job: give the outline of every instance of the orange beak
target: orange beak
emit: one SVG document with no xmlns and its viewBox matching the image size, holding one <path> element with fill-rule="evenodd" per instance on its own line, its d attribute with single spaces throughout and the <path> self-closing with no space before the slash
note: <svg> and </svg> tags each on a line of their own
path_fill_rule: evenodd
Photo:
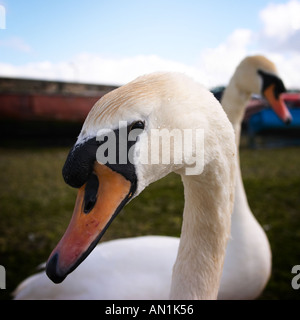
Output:
<svg viewBox="0 0 300 320">
<path fill-rule="evenodd" d="M 284 123 L 288 124 L 292 121 L 292 117 L 289 111 L 282 98 L 282 95 L 279 96 L 279 98 L 276 98 L 275 93 L 275 86 L 276 85 L 272 84 L 270 86 L 265 89 L 263 93 L 265 97 L 274 111 L 277 115 Z"/>
<path fill-rule="evenodd" d="M 131 183 L 120 174 L 112 170 L 106 166 L 95 162 L 94 171 L 87 183 L 79 189 L 73 213 L 70 223 L 64 235 L 49 257 L 46 268 L 46 272 L 48 276 L 53 282 L 58 283 L 62 282 L 68 274 L 74 270 L 89 254 L 97 244 L 100 239 L 114 218 L 120 211 L 132 196 L 133 193 Z"/>
</svg>

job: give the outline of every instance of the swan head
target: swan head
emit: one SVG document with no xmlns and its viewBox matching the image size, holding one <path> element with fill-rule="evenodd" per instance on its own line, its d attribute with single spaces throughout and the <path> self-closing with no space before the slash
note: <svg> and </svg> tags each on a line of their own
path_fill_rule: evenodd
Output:
<svg viewBox="0 0 300 320">
<path fill-rule="evenodd" d="M 281 97 L 282 92 L 283 93 L 287 91 L 282 80 L 278 74 L 275 64 L 265 57 L 260 55 L 249 56 L 242 60 L 238 66 L 232 79 L 237 89 L 241 95 L 249 96 L 252 94 L 259 94 L 266 98 L 266 99 L 277 115 L 282 121 L 288 124 L 292 121 L 292 117 Z"/>
<path fill-rule="evenodd" d="M 126 204 L 133 198 L 139 195 L 146 186 L 172 172 L 184 175 L 200 175 L 206 163 L 215 157 L 210 146 L 216 141 L 219 148 L 225 148 L 232 158 L 235 151 L 234 136 L 232 127 L 220 104 L 208 90 L 184 75 L 175 73 L 154 73 L 139 78 L 105 95 L 92 108 L 85 121 L 77 141 L 71 150 L 63 168 L 63 176 L 67 184 L 79 189 L 72 218 L 64 235 L 50 256 L 46 268 L 47 275 L 54 283 L 59 283 L 83 261 L 94 248 L 112 221 Z"/>
</svg>

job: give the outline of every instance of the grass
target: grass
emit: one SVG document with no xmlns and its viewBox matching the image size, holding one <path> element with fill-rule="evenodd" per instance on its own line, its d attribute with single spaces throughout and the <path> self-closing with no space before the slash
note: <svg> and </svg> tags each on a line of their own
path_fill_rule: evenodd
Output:
<svg viewBox="0 0 300 320">
<path fill-rule="evenodd" d="M 269 239 L 271 246 L 273 258 L 273 264 L 272 275 L 267 287 L 261 298 L 266 299 L 300 299 L 299 291 L 293 290 L 291 286 L 292 275 L 291 270 L 294 265 L 300 264 L 300 199 L 299 195 L 300 187 L 300 177 L 299 164 L 300 148 L 283 148 L 281 149 L 251 150 L 242 150 L 241 155 L 242 172 L 246 191 L 249 203 L 254 214 L 265 230 Z"/>
<path fill-rule="evenodd" d="M 11 299 L 10 295 L 19 282 L 36 271 L 36 267 L 47 258 L 67 227 L 73 209 L 76 191 L 65 184 L 61 175 L 61 170 L 69 149 L 65 147 L 36 148 L 28 146 L 24 148 L 13 149 L 6 147 L 0 148 L 0 170 L 1 174 L 0 195 L 0 264 L 6 268 L 7 278 L 7 290 L 0 290 L 0 299 Z M 291 288 L 292 277 L 291 270 L 294 265 L 300 264 L 300 200 L 299 196 L 300 184 L 300 173 L 299 168 L 300 148 L 291 147 L 289 148 L 253 150 L 241 148 L 241 160 L 243 177 L 249 203 L 255 215 L 266 231 L 271 245 L 273 256 L 273 267 L 272 276 L 263 294 L 259 299 L 299 299 L 300 292 Z M 182 218 L 183 202 L 183 190 L 179 176 L 172 174 L 148 187 L 139 197 L 128 204 L 106 232 L 103 241 L 110 239 L 150 234 L 179 236 Z"/>
</svg>

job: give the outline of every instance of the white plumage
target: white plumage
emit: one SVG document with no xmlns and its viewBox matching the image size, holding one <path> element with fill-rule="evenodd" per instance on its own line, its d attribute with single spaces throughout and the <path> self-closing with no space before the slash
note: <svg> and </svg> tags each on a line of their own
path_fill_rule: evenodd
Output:
<svg viewBox="0 0 300 320">
<path fill-rule="evenodd" d="M 175 261 L 179 243 L 179 239 L 172 237 L 149 236 L 121 239 L 104 242 L 97 246 L 87 259 L 71 274 L 60 284 L 55 284 L 51 282 L 44 272 L 39 273 L 30 277 L 23 282 L 14 293 L 17 299 L 91 299 L 108 300 L 139 299 L 167 299 L 170 291 L 172 267 Z"/>
</svg>

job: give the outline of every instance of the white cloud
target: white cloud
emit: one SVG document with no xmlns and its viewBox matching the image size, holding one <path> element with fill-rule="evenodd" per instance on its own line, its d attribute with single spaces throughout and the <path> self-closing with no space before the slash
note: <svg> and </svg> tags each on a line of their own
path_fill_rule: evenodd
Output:
<svg viewBox="0 0 300 320">
<path fill-rule="evenodd" d="M 203 81 L 207 86 L 212 87 L 218 85 L 222 85 L 227 84 L 229 80 L 239 62 L 247 55 L 248 48 L 251 43 L 253 36 L 252 31 L 247 29 L 237 29 L 222 43 L 215 48 L 209 48 L 204 50 L 201 54 L 198 63 L 198 69 L 205 73 L 207 77 Z"/>
<path fill-rule="evenodd" d="M 257 35 L 256 47 L 264 54 L 270 58 L 276 65 L 285 83 L 288 88 L 300 88 L 300 53 L 300 0 L 292 0 L 281 4 L 270 4 L 259 13 L 259 17 L 262 23 L 262 28 Z"/>
<path fill-rule="evenodd" d="M 73 61 L 72 64 L 75 72 L 79 78 L 85 81 L 101 82 L 105 81 L 109 83 L 123 84 L 143 74 L 158 71 L 176 71 L 186 73 L 192 75 L 194 74 L 194 68 L 179 62 L 174 61 L 161 58 L 156 55 L 140 55 L 131 57 L 116 59 L 112 59 L 104 58 L 100 56 L 86 53 L 78 55 Z"/>
<path fill-rule="evenodd" d="M 268 48 L 275 49 L 279 51 L 283 51 L 298 50 L 299 52 L 300 46 L 300 1 L 296 0 L 292 0 L 284 4 L 270 4 L 258 14 L 263 24 L 263 28 L 260 36 L 261 38 L 261 44 Z"/>
<path fill-rule="evenodd" d="M 217 85 L 227 84 L 236 67 L 245 56 L 255 54 L 263 54 L 275 63 L 284 82 L 288 88 L 300 88 L 300 53 L 300 0 L 292 0 L 284 4 L 270 4 L 258 14 L 262 22 L 262 29 L 255 33 L 247 29 L 237 29 L 215 48 L 209 48 L 203 51 L 200 56 L 197 67 L 203 71 L 207 76 L 207 85 L 210 87 Z"/>
<path fill-rule="evenodd" d="M 1 74 L 12 77 L 22 77 L 80 82 L 114 84 L 121 85 L 130 81 L 143 74 L 159 71 L 172 71 L 184 73 L 192 77 L 208 87 L 212 87 L 216 85 L 227 83 L 234 69 L 239 62 L 246 54 L 246 48 L 250 41 L 252 34 L 250 30 L 238 29 L 217 47 L 204 50 L 199 59 L 197 65 L 193 66 L 178 62 L 162 58 L 156 55 L 139 55 L 131 57 L 121 58 L 105 58 L 100 55 L 87 53 L 82 53 L 74 57 L 69 61 L 62 61 L 58 63 L 53 63 L 49 61 L 34 62 L 18 66 L 0 63 Z"/>
<path fill-rule="evenodd" d="M 288 89 L 300 89 L 300 72 L 299 74 L 300 66 L 300 56 L 299 54 L 294 52 L 292 53 L 286 54 L 278 53 L 274 53 L 274 51 L 267 51 L 263 53 L 268 57 L 268 58 L 274 62 L 285 85 Z"/>
<path fill-rule="evenodd" d="M 173 71 L 185 73 L 194 77 L 198 77 L 198 72 L 193 67 L 174 61 L 163 59 L 155 55 L 142 55 L 125 58 L 108 59 L 96 54 L 83 53 L 76 56 L 71 60 L 67 62 L 52 63 L 49 61 L 29 63 L 20 66 L 16 66 L 9 64 L 0 64 L 1 74 L 12 77 L 24 77 L 57 80 L 96 83 L 115 84 L 119 85 L 124 84 L 143 74 L 158 71 Z"/>
</svg>

